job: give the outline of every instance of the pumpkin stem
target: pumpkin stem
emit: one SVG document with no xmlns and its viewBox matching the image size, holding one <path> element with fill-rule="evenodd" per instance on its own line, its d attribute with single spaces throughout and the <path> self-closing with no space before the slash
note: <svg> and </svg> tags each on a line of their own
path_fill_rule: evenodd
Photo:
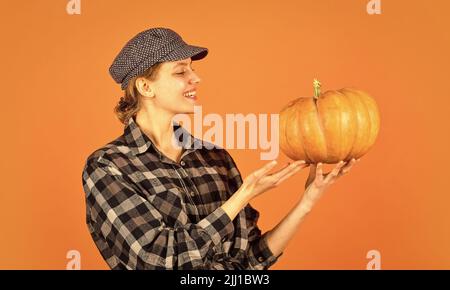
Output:
<svg viewBox="0 0 450 290">
<path fill-rule="evenodd" d="M 321 93 L 320 91 L 321 85 L 320 81 L 319 81 L 316 79 L 315 78 L 313 82 L 314 92 L 314 98 L 316 101 L 319 97 Z"/>
</svg>

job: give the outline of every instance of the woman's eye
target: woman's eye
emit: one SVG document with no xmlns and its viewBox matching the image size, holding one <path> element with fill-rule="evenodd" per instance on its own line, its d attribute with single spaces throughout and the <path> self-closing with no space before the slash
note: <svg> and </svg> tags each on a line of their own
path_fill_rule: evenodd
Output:
<svg viewBox="0 0 450 290">
<path fill-rule="evenodd" d="M 180 72 L 176 73 L 176 74 L 180 74 L 181 75 L 186 73 L 188 71 L 184 71 Z M 194 72 L 196 70 L 192 69 L 190 70 Z"/>
</svg>

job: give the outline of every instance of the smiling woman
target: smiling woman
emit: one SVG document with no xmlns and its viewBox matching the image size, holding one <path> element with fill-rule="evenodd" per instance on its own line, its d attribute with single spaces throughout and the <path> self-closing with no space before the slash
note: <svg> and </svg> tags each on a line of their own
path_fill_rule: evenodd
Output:
<svg viewBox="0 0 450 290">
<path fill-rule="evenodd" d="M 110 72 L 115 81 L 120 84 L 125 94 L 114 110 L 125 126 L 124 134 L 93 152 L 87 159 L 82 175 L 83 187 L 86 194 L 86 220 L 90 233 L 102 256 L 112 269 L 267 269 L 277 261 L 298 224 L 321 193 L 320 187 L 334 180 L 335 174 L 317 184 L 312 178 L 305 194 L 307 199 L 299 204 L 268 234 L 262 234 L 257 224 L 259 213 L 248 203 L 255 197 L 275 187 L 307 165 L 302 161 L 295 162 L 270 175 L 277 162 L 270 162 L 243 180 L 233 159 L 225 149 L 212 146 L 196 147 L 202 141 L 185 132 L 183 136 L 190 136 L 188 144 L 176 146 L 175 130 L 184 128 L 172 120 L 177 114 L 193 113 L 197 96 L 196 89 L 200 79 L 191 66 L 192 61 L 204 58 L 209 51 L 205 48 L 186 44 L 176 32 L 167 28 L 153 28 L 140 33 L 128 42 L 115 59 L 110 68 Z"/>
</svg>

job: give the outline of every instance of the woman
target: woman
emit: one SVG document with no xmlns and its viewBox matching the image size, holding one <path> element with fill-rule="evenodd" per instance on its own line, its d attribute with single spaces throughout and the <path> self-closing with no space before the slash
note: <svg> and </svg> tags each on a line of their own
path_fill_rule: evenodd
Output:
<svg viewBox="0 0 450 290">
<path fill-rule="evenodd" d="M 115 110 L 119 118 L 125 125 L 124 134 L 91 154 L 88 158 L 83 173 L 83 186 L 86 194 L 87 222 L 91 234 L 104 259 L 112 269 L 266 269 L 275 263 L 294 234 L 297 227 L 327 187 L 352 167 L 354 160 L 348 164 L 341 162 L 328 175 L 323 175 L 321 164 L 311 166 L 303 197 L 298 203 L 274 229 L 263 235 L 257 225 L 259 213 L 248 204 L 255 197 L 275 187 L 288 178 L 309 165 L 302 161 L 295 162 L 274 173 L 270 173 L 277 161 L 272 161 L 243 180 L 232 158 L 225 149 L 215 147 L 199 148 L 195 144 L 202 141 L 195 138 L 172 120 L 177 113 L 193 113 L 196 96 L 196 88 L 200 80 L 192 68 L 192 61 L 203 59 L 208 53 L 208 49 L 186 44 L 175 31 L 165 28 L 154 28 L 139 33 L 124 46 L 110 67 L 110 74 L 125 92 Z M 177 133 L 181 129 L 186 138 L 180 143 Z"/>
</svg>

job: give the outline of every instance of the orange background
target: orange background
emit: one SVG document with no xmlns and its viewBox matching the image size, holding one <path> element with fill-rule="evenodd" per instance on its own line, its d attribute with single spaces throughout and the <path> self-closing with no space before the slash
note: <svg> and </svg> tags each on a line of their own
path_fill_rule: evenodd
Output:
<svg viewBox="0 0 450 290">
<path fill-rule="evenodd" d="M 209 57 L 193 65 L 202 79 L 199 89 L 199 102 L 203 107 L 203 114 L 212 113 L 276 113 L 289 101 L 300 96 L 312 96 L 312 78 L 320 78 L 324 90 L 353 86 L 369 92 L 377 101 L 381 116 L 381 130 L 375 146 L 349 173 L 330 188 L 303 223 L 274 269 L 366 269 L 366 253 L 373 249 L 381 252 L 381 269 L 450 269 L 450 198 L 448 186 L 450 99 L 445 87 L 448 82 L 450 59 L 449 18 L 450 2 L 444 0 L 426 1 L 382 1 L 382 15 L 370 15 L 365 11 L 368 0 L 264 1 L 260 0 L 228 1 L 193 0 L 189 1 L 81 1 L 81 15 L 67 15 L 65 0 L 48 1 L 1 1 L 1 33 L 2 127 L 0 269 L 66 269 L 68 250 L 78 250 L 81 254 L 81 269 L 108 269 L 87 232 L 81 175 L 86 157 L 93 151 L 122 134 L 123 127 L 112 111 L 122 92 L 108 74 L 109 65 L 125 42 L 137 33 L 150 27 L 163 26 L 173 28 L 189 43 L 205 46 L 210 49 Z M 306 170 L 251 203 L 261 212 L 260 226 L 264 231 L 273 228 L 301 195 L 307 174 Z M 259 159 L 260 150 L 230 150 L 244 176 L 266 163 Z M 287 158 L 280 153 L 279 162 L 287 162 Z"/>
</svg>

